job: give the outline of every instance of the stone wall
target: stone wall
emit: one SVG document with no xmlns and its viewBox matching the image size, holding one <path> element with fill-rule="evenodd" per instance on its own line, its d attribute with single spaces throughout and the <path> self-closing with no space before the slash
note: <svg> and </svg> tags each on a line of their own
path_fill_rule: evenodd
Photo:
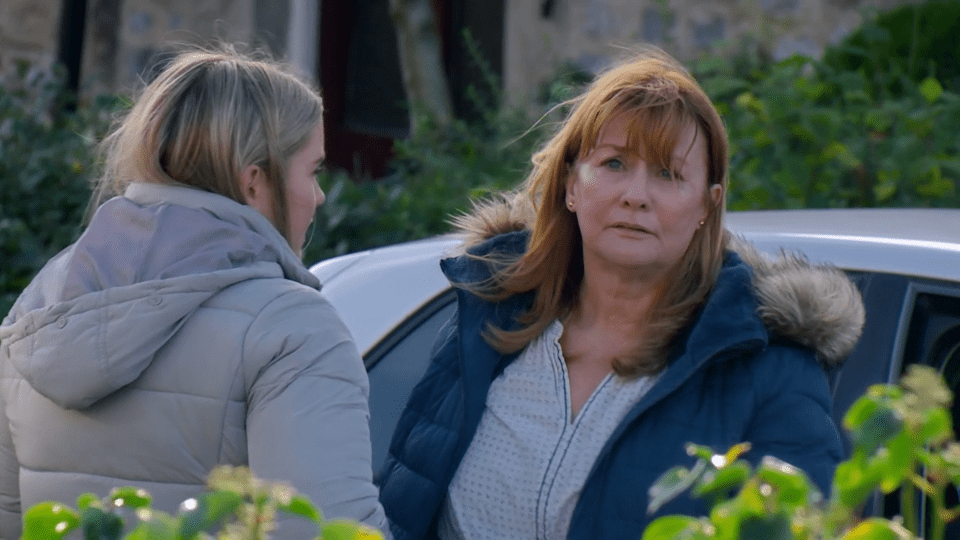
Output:
<svg viewBox="0 0 960 540">
<path fill-rule="evenodd" d="M 56 60 L 61 3 L 57 1 L 41 0 L 0 0 L 0 81 L 14 69 L 18 60 L 28 60 L 32 65 L 48 66 Z"/>
<path fill-rule="evenodd" d="M 540 83 L 551 76 L 559 66 L 570 65 L 591 72 L 600 70 L 626 49 L 642 42 L 655 44 L 681 59 L 688 60 L 706 52 L 723 52 L 745 39 L 754 40 L 777 59 L 797 53 L 818 57 L 826 45 L 835 43 L 860 25 L 862 9 L 890 9 L 916 0 L 508 0 L 505 14 L 504 83 L 507 96 L 516 103 L 534 93 Z"/>
<path fill-rule="evenodd" d="M 817 56 L 827 44 L 835 43 L 860 24 L 862 9 L 887 9 L 917 0 L 506 0 L 505 5 L 503 78 L 506 94 L 515 103 L 523 100 L 565 63 L 595 73 L 626 48 L 643 41 L 656 44 L 684 60 L 708 51 L 719 52 L 745 38 L 756 40 L 778 59 L 797 52 Z M 203 42 L 215 37 L 234 42 L 268 46 L 274 53 L 292 58 L 309 77 L 315 77 L 317 39 L 317 0 L 121 0 L 116 43 L 100 48 L 91 46 L 92 17 L 88 14 L 80 82 L 83 93 L 92 94 L 107 90 L 128 90 L 137 86 L 144 73 L 170 44 Z M 46 66 L 56 59 L 62 0 L 0 0 L 0 75 L 10 70 L 18 57 Z M 107 0 L 87 0 L 88 13 L 94 5 Z"/>
<path fill-rule="evenodd" d="M 254 34 L 254 0 L 124 0 L 122 4 L 113 66 L 106 66 L 96 57 L 90 34 L 92 17 L 88 15 L 84 52 L 81 84 L 88 92 L 95 93 L 112 87 L 118 90 L 128 90 L 138 87 L 142 77 L 149 75 L 149 71 L 163 54 L 178 44 L 202 43 L 216 37 L 232 42 L 251 42 Z"/>
<path fill-rule="evenodd" d="M 316 31 L 316 0 L 88 0 L 79 83 L 82 94 L 93 95 L 107 91 L 128 91 L 139 86 L 142 79 L 161 56 L 179 44 L 207 43 L 215 39 L 267 49 L 279 56 L 287 55 L 288 36 L 304 46 L 295 51 L 297 62 L 306 63 L 307 77 L 314 77 L 317 40 Z M 0 0 L 0 76 L 14 68 L 18 59 L 26 59 L 34 66 L 47 67 L 57 59 L 63 0 Z M 105 20 L 95 8 L 112 3 L 119 12 Z M 105 39 L 103 34 L 114 34 L 115 40 Z M 105 24 L 111 31 L 101 32 Z"/>
</svg>

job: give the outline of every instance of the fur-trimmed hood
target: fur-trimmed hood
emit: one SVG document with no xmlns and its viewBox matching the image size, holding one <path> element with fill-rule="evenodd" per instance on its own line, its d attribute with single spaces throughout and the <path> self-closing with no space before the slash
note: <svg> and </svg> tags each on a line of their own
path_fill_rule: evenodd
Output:
<svg viewBox="0 0 960 540">
<path fill-rule="evenodd" d="M 813 349 L 824 366 L 829 368 L 841 364 L 854 348 L 860 337 L 865 317 L 864 307 L 859 291 L 842 270 L 831 266 L 811 263 L 802 254 L 783 251 L 777 256 L 771 256 L 758 250 L 744 238 L 729 233 L 728 249 L 736 252 L 753 271 L 752 285 L 759 304 L 758 314 L 768 330 Z M 459 216 L 454 221 L 457 234 L 464 239 L 463 249 L 466 250 L 496 235 L 528 229 L 534 221 L 534 210 L 527 196 L 519 193 L 511 197 L 503 196 L 476 204 L 471 213 Z"/>
</svg>

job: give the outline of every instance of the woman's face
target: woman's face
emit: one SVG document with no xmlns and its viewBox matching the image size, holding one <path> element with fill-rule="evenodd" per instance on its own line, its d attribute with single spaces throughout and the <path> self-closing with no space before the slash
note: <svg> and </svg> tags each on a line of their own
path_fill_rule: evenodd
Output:
<svg viewBox="0 0 960 540">
<path fill-rule="evenodd" d="M 299 256 L 306 239 L 306 233 L 312 222 L 317 207 L 323 204 L 325 195 L 319 186 L 316 178 L 325 158 L 323 124 L 318 124 L 313 130 L 305 146 L 291 156 L 287 164 L 286 195 L 287 201 L 288 223 L 291 235 L 291 245 Z M 273 197 L 262 170 L 255 165 L 250 165 L 243 171 L 242 180 L 247 203 L 269 219 L 275 222 L 273 214 Z"/>
<path fill-rule="evenodd" d="M 291 157 L 288 163 L 288 174 L 286 190 L 289 225 L 292 233 L 292 245 L 299 255 L 306 239 L 306 233 L 312 223 L 316 210 L 325 200 L 325 195 L 317 182 L 317 175 L 322 167 L 325 157 L 323 125 L 319 123 L 314 129 L 306 145 Z"/>
<path fill-rule="evenodd" d="M 676 145 L 669 169 L 645 160 L 641 148 L 627 148 L 630 115 L 621 114 L 608 121 L 600 131 L 595 149 L 575 163 L 567 181 L 566 192 L 567 209 L 575 212 L 582 237 L 585 269 L 602 268 L 619 272 L 625 271 L 655 279 L 663 279 L 679 263 L 700 223 L 709 214 L 705 200 L 708 171 L 708 155 L 704 137 L 698 136 L 693 124 L 683 131 Z M 709 197 L 716 203 L 720 200 L 722 187 L 712 184 Z"/>
</svg>

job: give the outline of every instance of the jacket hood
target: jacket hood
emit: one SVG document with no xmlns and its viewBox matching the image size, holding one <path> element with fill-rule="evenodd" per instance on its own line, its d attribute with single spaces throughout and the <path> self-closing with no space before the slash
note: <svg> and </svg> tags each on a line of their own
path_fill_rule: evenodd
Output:
<svg viewBox="0 0 960 540">
<path fill-rule="evenodd" d="M 214 194 L 186 187 L 155 184 L 133 184 L 124 195 L 103 203 L 78 241 L 50 260 L 21 295 L 0 327 L 0 361 L 10 361 L 27 382 L 45 397 L 65 408 L 85 408 L 136 379 L 181 325 L 203 303 L 230 285 L 256 278 L 288 278 L 319 290 L 319 282 L 304 266 L 272 224 L 252 208 Z"/>
<path fill-rule="evenodd" d="M 801 254 L 783 251 L 777 256 L 771 256 L 758 250 L 746 240 L 731 233 L 728 237 L 727 249 L 734 251 L 752 269 L 752 288 L 759 304 L 758 315 L 768 330 L 814 350 L 821 363 L 829 369 L 841 364 L 854 348 L 860 337 L 865 318 L 864 306 L 859 291 L 842 270 L 828 265 L 812 264 Z M 464 239 L 463 250 L 468 250 L 497 235 L 529 229 L 535 218 L 534 206 L 524 193 L 500 196 L 475 204 L 472 212 L 457 217 L 452 221 L 459 235 Z"/>
</svg>

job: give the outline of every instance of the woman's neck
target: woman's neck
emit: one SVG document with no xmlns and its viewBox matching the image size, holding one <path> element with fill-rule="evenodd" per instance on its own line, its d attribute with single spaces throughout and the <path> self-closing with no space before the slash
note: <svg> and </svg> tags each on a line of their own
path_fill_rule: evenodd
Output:
<svg viewBox="0 0 960 540">
<path fill-rule="evenodd" d="M 651 281 L 617 273 L 591 271 L 587 270 L 581 284 L 577 302 L 568 319 L 582 326 L 618 332 L 628 332 L 628 335 L 639 335 L 649 318 L 660 291 L 661 287 Z"/>
</svg>

